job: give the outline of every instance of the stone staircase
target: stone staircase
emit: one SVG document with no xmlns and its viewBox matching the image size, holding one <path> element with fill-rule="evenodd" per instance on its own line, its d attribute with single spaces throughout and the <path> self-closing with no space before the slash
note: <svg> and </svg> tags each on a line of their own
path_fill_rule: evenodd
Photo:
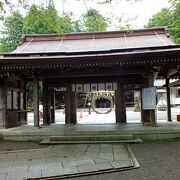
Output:
<svg viewBox="0 0 180 180">
<path fill-rule="evenodd" d="M 140 143 L 144 142 L 140 139 L 136 138 L 135 139 L 133 135 L 129 135 L 111 134 L 103 134 L 105 135 L 99 134 L 87 135 L 81 134 L 83 135 L 71 135 L 55 136 L 51 136 L 47 139 L 41 141 L 40 144 L 85 144 L 90 143 L 88 144 L 103 143 Z"/>
</svg>

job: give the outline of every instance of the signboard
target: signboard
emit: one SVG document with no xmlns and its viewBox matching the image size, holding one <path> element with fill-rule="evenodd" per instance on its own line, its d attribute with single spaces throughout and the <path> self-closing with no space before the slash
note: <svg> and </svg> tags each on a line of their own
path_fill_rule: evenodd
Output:
<svg viewBox="0 0 180 180">
<path fill-rule="evenodd" d="M 154 87 L 150 87 L 152 88 L 143 88 L 142 93 L 142 99 L 143 109 L 147 110 L 151 110 L 156 109 L 156 88 Z"/>
</svg>

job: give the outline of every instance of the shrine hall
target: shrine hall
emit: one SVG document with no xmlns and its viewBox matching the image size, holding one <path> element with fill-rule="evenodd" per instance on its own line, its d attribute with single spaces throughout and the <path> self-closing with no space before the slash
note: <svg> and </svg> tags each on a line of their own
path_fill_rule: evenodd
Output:
<svg viewBox="0 0 180 180">
<path fill-rule="evenodd" d="M 171 122 L 170 91 L 170 87 L 179 86 L 180 50 L 180 45 L 176 44 L 171 37 L 167 27 L 156 28 L 122 31 L 94 32 L 86 32 L 66 34 L 23 35 L 18 46 L 13 52 L 1 54 L 0 57 L 0 128 L 9 128 L 27 124 L 27 115 L 28 111 L 27 104 L 27 92 L 28 94 L 27 84 L 31 82 L 33 89 L 32 99 L 34 118 L 34 126 L 38 127 L 40 122 L 39 111 L 39 103 L 42 102 L 43 108 L 43 125 L 50 125 L 55 122 L 55 109 L 59 106 L 64 107 L 65 119 L 65 124 L 74 126 L 77 122 L 77 103 L 79 107 L 86 107 L 91 106 L 91 110 L 97 113 L 104 113 L 105 117 L 113 108 L 115 113 L 115 123 L 124 125 L 127 123 L 126 110 L 126 106 L 131 95 L 126 92 L 136 91 L 140 94 L 134 103 L 139 106 L 142 125 L 156 126 L 157 123 L 155 113 L 155 107 L 146 107 L 144 103 L 148 104 L 151 100 L 156 106 L 156 94 L 153 94 L 155 80 L 165 80 L 165 85 L 167 101 L 167 119 Z M 149 90 L 151 96 L 142 93 L 149 93 L 145 90 Z M 174 80 L 173 84 L 169 80 Z"/>
</svg>

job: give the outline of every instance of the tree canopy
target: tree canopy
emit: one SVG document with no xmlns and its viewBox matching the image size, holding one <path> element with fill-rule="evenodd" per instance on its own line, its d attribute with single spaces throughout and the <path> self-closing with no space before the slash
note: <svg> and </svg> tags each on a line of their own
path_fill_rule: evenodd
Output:
<svg viewBox="0 0 180 180">
<path fill-rule="evenodd" d="M 7 17 L 4 22 L 4 28 L 2 32 L 1 30 L 2 36 L 2 38 L 0 40 L 0 51 L 4 52 L 8 52 L 14 50 L 18 44 L 19 43 L 19 39 L 22 34 L 22 31 L 24 23 L 24 19 L 22 15 L 18 12 L 16 11 L 15 13 L 14 11 L 12 15 Z"/>
<path fill-rule="evenodd" d="M 25 16 L 25 21 L 23 29 L 23 33 L 28 34 L 42 34 L 55 33 L 59 33 L 72 32 L 73 27 L 72 25 L 72 21 L 69 15 L 66 15 L 62 17 L 59 16 L 55 8 L 54 4 L 50 4 L 45 8 L 33 5 L 30 9 L 26 17 Z"/>
<path fill-rule="evenodd" d="M 91 9 L 88 10 L 87 13 L 82 16 L 82 21 L 84 28 L 84 30 L 88 32 L 101 31 L 105 31 L 107 27 L 107 23 L 104 17 L 96 10 L 91 8 Z"/>
<path fill-rule="evenodd" d="M 148 23 L 146 27 L 155 27 L 164 26 L 168 26 L 174 38 L 177 43 L 180 43 L 180 0 L 170 0 L 171 3 L 171 7 L 169 8 L 163 9 L 158 13 L 154 15 L 150 18 Z"/>
<path fill-rule="evenodd" d="M 85 31 L 89 32 L 96 31 L 105 31 L 107 27 L 107 23 L 105 18 L 95 9 L 89 9 L 86 14 L 82 15 L 81 19 L 73 20 L 73 13 L 64 13 L 60 16 L 57 11 L 52 0 L 48 0 L 44 6 L 32 5 L 24 17 L 20 13 L 16 11 L 9 16 L 4 19 L 4 24 L 3 29 L 1 32 L 2 36 L 0 38 L 0 52 L 6 52 L 13 51 L 17 46 L 19 42 L 19 39 L 22 34 L 47 34 L 56 33 L 61 34 L 73 32 L 78 32 Z"/>
<path fill-rule="evenodd" d="M 2 36 L 0 39 L 0 51 L 3 52 L 8 52 L 14 50 L 17 46 L 19 42 L 19 39 L 22 34 L 44 34 L 55 33 L 59 33 L 59 34 L 72 32 L 74 31 L 73 22 L 70 14 L 64 14 L 63 16 L 59 16 L 57 12 L 53 3 L 53 1 L 49 0 L 49 2 L 46 7 L 38 6 L 36 5 L 32 5 L 24 18 L 20 13 L 16 11 L 14 12 L 9 16 L 4 19 L 4 24 L 3 29 L 1 32 Z"/>
</svg>

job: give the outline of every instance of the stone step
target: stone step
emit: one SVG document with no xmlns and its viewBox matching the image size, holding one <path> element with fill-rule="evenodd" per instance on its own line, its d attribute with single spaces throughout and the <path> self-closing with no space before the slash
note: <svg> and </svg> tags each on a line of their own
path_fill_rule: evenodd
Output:
<svg viewBox="0 0 180 180">
<path fill-rule="evenodd" d="M 111 141 L 128 140 L 132 140 L 134 139 L 133 135 L 78 135 L 72 136 L 68 135 L 70 136 L 51 136 L 49 137 L 49 141 Z"/>
<path fill-rule="evenodd" d="M 117 143 L 129 143 L 127 144 L 132 143 L 143 143 L 142 139 L 125 140 L 116 140 L 106 141 L 108 140 L 104 141 L 58 141 L 60 140 L 56 141 L 52 141 L 51 139 L 51 141 L 48 139 L 44 139 L 46 140 L 42 140 L 39 144 L 45 145 L 49 145 L 64 144 L 102 144 Z"/>
</svg>

